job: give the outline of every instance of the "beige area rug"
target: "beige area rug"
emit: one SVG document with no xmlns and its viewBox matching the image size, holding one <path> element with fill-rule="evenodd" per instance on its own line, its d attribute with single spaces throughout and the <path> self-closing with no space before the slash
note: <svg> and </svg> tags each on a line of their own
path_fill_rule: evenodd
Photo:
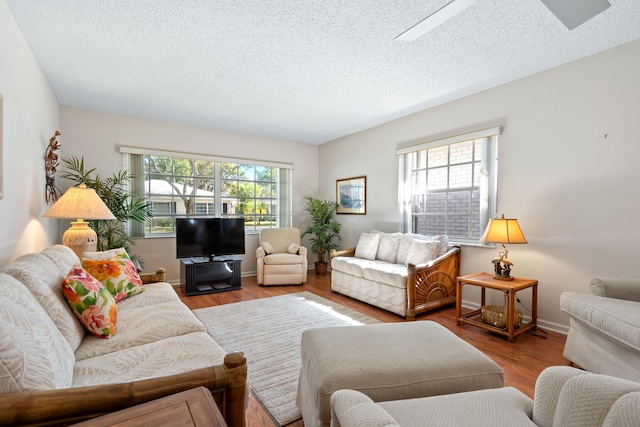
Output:
<svg viewBox="0 0 640 427">
<path fill-rule="evenodd" d="M 209 334 L 227 351 L 240 350 L 247 356 L 250 386 L 253 394 L 269 414 L 277 425 L 282 426 L 301 418 L 301 414 L 295 403 L 301 362 L 300 357 L 300 343 L 302 331 L 316 327 L 332 327 L 373 323 L 381 323 L 375 319 L 308 292 L 298 293 L 241 302 L 193 310 L 195 314 L 204 324 Z"/>
</svg>

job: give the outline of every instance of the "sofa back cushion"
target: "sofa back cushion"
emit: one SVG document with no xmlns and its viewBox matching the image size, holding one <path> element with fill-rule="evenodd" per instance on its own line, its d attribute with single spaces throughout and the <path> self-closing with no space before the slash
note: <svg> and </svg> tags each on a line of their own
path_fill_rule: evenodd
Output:
<svg viewBox="0 0 640 427">
<path fill-rule="evenodd" d="M 261 229 L 260 234 L 260 243 L 267 242 L 271 245 L 274 253 L 288 253 L 288 249 L 291 243 L 301 244 L 300 229 L 293 227 L 291 228 L 279 228 Z"/>
<path fill-rule="evenodd" d="M 413 240 L 415 239 L 429 241 L 438 241 L 439 243 L 436 257 L 439 257 L 445 254 L 449 248 L 449 240 L 447 235 L 438 235 L 428 236 L 419 234 L 406 233 L 402 235 L 398 251 L 397 262 L 399 264 L 407 264 L 407 257 Z"/>
<path fill-rule="evenodd" d="M 60 244 L 56 244 L 48 247 L 41 251 L 40 253 L 50 259 L 55 265 L 60 273 L 61 277 L 65 277 L 68 272 L 74 267 L 80 265 L 81 261 L 74 251 L 68 247 Z"/>
<path fill-rule="evenodd" d="M 375 260 L 378 248 L 380 237 L 380 233 L 361 233 L 355 251 L 355 257 L 370 260 Z"/>
<path fill-rule="evenodd" d="M 24 391 L 43 390 L 71 387 L 74 362 L 74 354 L 69 344 L 35 298 L 24 285 L 12 276 L 0 272 L 0 393 L 12 393 Z"/>
<path fill-rule="evenodd" d="M 62 274 L 62 269 L 67 267 L 69 263 L 61 259 L 62 265 L 56 266 L 52 260 L 43 253 L 29 253 L 18 258 L 0 271 L 9 274 L 21 282 L 32 294 L 52 320 L 74 351 L 76 350 L 84 338 L 85 334 L 84 328 L 69 308 L 67 301 L 62 292 L 61 285 L 70 268 Z"/>
<path fill-rule="evenodd" d="M 397 255 L 400 244 L 402 233 L 391 233 L 377 232 L 379 235 L 379 241 L 376 255 L 375 259 L 395 264 L 397 260 Z"/>
<path fill-rule="evenodd" d="M 411 244 L 406 261 L 406 265 L 410 264 L 419 265 L 427 263 L 437 258 L 439 242 L 437 241 L 431 241 L 414 239 Z"/>
</svg>

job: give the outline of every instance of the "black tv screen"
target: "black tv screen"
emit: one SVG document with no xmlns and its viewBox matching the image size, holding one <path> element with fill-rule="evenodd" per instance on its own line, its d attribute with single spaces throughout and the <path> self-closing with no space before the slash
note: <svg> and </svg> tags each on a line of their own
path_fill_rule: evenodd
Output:
<svg viewBox="0 0 640 427">
<path fill-rule="evenodd" d="M 209 257 L 221 255 L 245 254 L 245 235 L 243 218 L 220 218 L 200 217 L 198 218 L 176 218 L 176 252 L 177 258 Z"/>
</svg>

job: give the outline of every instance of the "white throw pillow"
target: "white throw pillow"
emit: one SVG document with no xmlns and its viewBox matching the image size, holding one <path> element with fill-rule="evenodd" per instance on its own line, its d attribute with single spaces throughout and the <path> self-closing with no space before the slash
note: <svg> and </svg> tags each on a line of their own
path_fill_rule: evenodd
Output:
<svg viewBox="0 0 640 427">
<path fill-rule="evenodd" d="M 406 264 L 412 264 L 417 265 L 424 264 L 437 258 L 437 253 L 440 242 L 436 241 L 427 241 L 414 239 L 411 244 L 406 260 Z"/>
<path fill-rule="evenodd" d="M 261 246 L 267 255 L 270 254 L 274 253 L 274 249 L 272 245 L 268 242 L 262 242 Z"/>
<path fill-rule="evenodd" d="M 300 245 L 293 243 L 291 243 L 288 247 L 288 252 L 292 254 L 298 254 L 300 247 Z"/>
<path fill-rule="evenodd" d="M 400 244 L 401 237 L 401 233 L 383 233 L 378 233 L 380 237 L 379 241 L 376 255 L 376 259 L 392 263 L 396 263 L 398 251 Z"/>
<path fill-rule="evenodd" d="M 439 242 L 439 247 L 437 253 L 437 257 L 439 257 L 443 255 L 448 251 L 449 247 L 449 240 L 447 235 L 434 235 L 424 239 L 427 240 L 434 240 Z"/>
<path fill-rule="evenodd" d="M 375 260 L 376 255 L 378 247 L 379 239 L 379 234 L 375 233 L 362 233 L 358 241 L 355 252 L 355 257 L 365 259 L 371 260 Z"/>
</svg>

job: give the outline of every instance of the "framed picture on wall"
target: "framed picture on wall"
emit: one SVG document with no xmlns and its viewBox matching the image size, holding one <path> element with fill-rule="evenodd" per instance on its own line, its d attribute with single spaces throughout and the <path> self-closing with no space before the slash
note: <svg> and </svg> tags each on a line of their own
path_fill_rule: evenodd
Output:
<svg viewBox="0 0 640 427">
<path fill-rule="evenodd" d="M 336 192 L 337 214 L 366 214 L 366 176 L 361 176 L 352 178 L 340 179 L 336 181 Z"/>
</svg>

